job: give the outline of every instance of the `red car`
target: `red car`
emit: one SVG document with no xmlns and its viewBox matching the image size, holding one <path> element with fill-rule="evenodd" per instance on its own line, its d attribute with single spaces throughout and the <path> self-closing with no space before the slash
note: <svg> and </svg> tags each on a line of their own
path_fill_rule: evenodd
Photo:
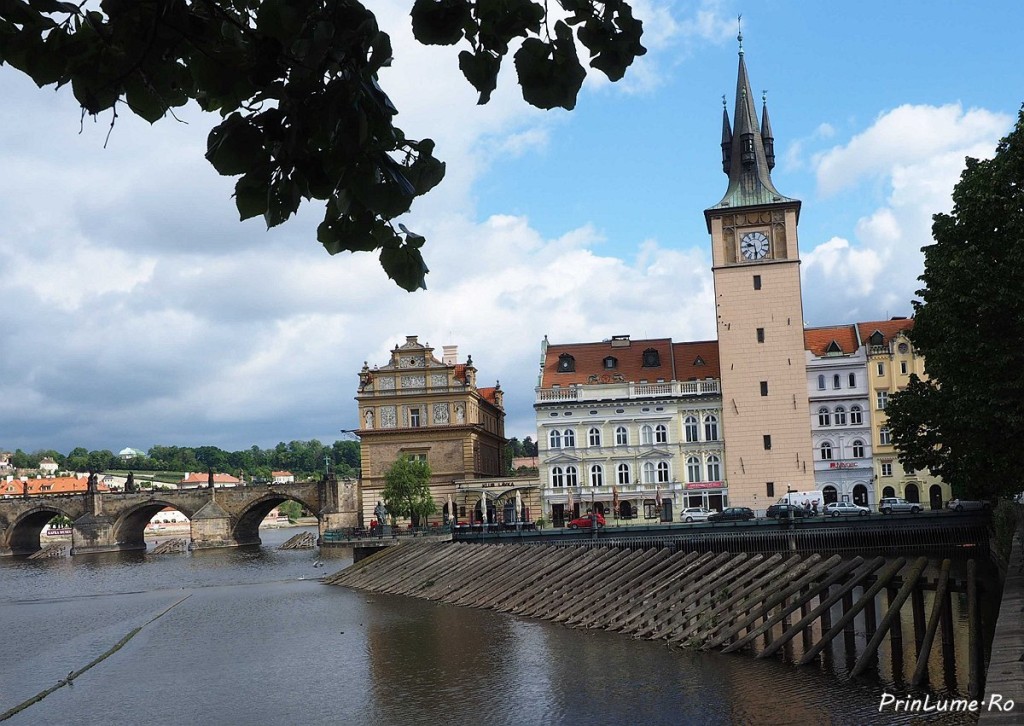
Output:
<svg viewBox="0 0 1024 726">
<path fill-rule="evenodd" d="M 592 526 L 592 519 L 591 515 L 587 515 L 571 520 L 568 524 L 570 529 L 588 528 Z M 604 517 L 599 512 L 596 516 L 597 524 L 598 528 L 605 526 L 606 522 Z"/>
</svg>

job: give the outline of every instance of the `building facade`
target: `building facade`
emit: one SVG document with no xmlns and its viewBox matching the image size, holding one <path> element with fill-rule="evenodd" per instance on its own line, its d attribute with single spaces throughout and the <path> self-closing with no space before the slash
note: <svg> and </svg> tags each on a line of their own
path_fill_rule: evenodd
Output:
<svg viewBox="0 0 1024 726">
<path fill-rule="evenodd" d="M 444 346 L 440 361 L 434 355 L 434 348 L 419 342 L 417 336 L 407 336 L 404 344 L 395 346 L 387 363 L 371 368 L 365 363 L 359 375 L 358 403 L 361 464 L 361 512 L 364 523 L 371 521 L 377 501 L 383 499 L 384 474 L 401 455 L 426 461 L 431 471 L 430 489 L 439 513 L 430 519 L 437 521 L 450 517 L 449 502 L 456 500 L 456 481 L 502 476 L 502 453 L 505 442 L 503 396 L 500 386 L 479 388 L 471 355 L 463 364 L 457 361 L 457 346 Z"/>
<path fill-rule="evenodd" d="M 900 464 L 891 440 L 885 410 L 890 396 L 908 386 L 910 374 L 915 374 L 923 380 L 927 379 L 924 358 L 917 354 L 907 334 L 913 327 L 914 319 L 895 318 L 884 321 L 857 323 L 859 334 L 867 350 L 867 383 L 869 392 L 876 496 L 880 498 L 895 496 L 923 504 L 927 508 L 940 510 L 952 496 L 949 485 L 925 471 L 917 471 Z"/>
<path fill-rule="evenodd" d="M 724 474 L 724 452 L 718 347 L 715 342 L 673 343 L 669 338 L 633 340 L 625 334 L 598 343 L 542 344 L 541 365 L 535 402 L 538 442 L 538 467 L 544 516 L 557 526 L 592 509 L 611 519 L 672 521 L 681 507 L 707 505 L 720 508 L 728 502 L 728 486 Z"/>
<path fill-rule="evenodd" d="M 866 349 L 860 342 L 857 326 L 850 325 L 806 329 L 804 334 L 810 423 L 814 461 L 815 489 L 822 491 L 825 502 L 845 501 L 873 508 L 878 504 L 873 479 L 872 438 L 867 381 Z"/>
<path fill-rule="evenodd" d="M 741 40 L 733 126 L 723 108 L 722 164 L 729 181 L 724 197 L 704 213 L 711 238 L 718 342 L 721 367 L 723 425 L 729 442 L 726 470 L 732 504 L 756 507 L 788 490 L 811 490 L 815 480 L 810 432 L 806 417 L 808 405 L 804 350 L 804 332 L 797 230 L 801 201 L 783 196 L 774 186 L 770 174 L 775 162 L 774 141 L 766 104 L 759 121 L 744 59 Z"/>
</svg>

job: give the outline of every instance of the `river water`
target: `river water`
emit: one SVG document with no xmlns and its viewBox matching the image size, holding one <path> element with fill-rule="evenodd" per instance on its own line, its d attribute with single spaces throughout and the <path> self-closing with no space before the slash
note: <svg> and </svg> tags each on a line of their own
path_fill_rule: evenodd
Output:
<svg viewBox="0 0 1024 726">
<path fill-rule="evenodd" d="M 12 724 L 338 724 L 512 724 L 815 724 L 914 723 L 919 716 L 877 711 L 883 690 L 907 695 L 881 675 L 851 683 L 827 666 L 799 668 L 779 660 L 756 661 L 748 654 L 695 653 L 600 631 L 579 631 L 541 621 L 399 597 L 374 595 L 321 584 L 317 579 L 350 564 L 344 557 L 320 561 L 316 550 L 281 550 L 276 547 L 300 529 L 262 530 L 263 547 L 172 554 L 116 553 L 47 560 L 0 558 L 0 714 L 53 686 L 104 653 L 138 627 L 138 633 L 106 659 L 5 722 Z M 971 723 L 974 717 L 946 717 L 944 723 Z"/>
</svg>

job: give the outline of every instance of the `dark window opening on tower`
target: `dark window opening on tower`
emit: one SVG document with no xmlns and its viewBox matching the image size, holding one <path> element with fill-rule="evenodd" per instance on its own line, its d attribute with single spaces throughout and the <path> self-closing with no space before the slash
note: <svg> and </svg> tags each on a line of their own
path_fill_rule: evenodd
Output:
<svg viewBox="0 0 1024 726">
<path fill-rule="evenodd" d="M 760 396 L 768 396 L 768 381 L 760 381 Z"/>
<path fill-rule="evenodd" d="M 762 290 L 762 281 L 760 275 L 753 275 L 753 289 L 758 290 Z"/>
<path fill-rule="evenodd" d="M 766 482 L 766 495 L 769 497 L 775 497 L 774 488 L 774 482 Z"/>
<path fill-rule="evenodd" d="M 771 450 L 772 446 L 771 441 L 771 435 L 763 435 L 763 444 L 765 450 Z"/>
<path fill-rule="evenodd" d="M 764 328 L 757 328 L 756 332 L 757 338 L 757 343 L 765 343 L 765 332 Z"/>
</svg>

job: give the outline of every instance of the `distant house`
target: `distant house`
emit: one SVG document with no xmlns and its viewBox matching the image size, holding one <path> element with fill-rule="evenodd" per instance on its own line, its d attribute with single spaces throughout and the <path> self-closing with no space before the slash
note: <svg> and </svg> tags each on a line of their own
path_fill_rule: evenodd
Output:
<svg viewBox="0 0 1024 726">
<path fill-rule="evenodd" d="M 186 473 L 185 477 L 178 482 L 178 489 L 194 489 L 207 487 L 209 482 L 209 473 Z M 241 485 L 241 480 L 231 475 L 222 473 L 216 473 L 213 475 L 215 488 L 235 487 Z"/>
<path fill-rule="evenodd" d="M 50 457 L 45 457 L 40 460 L 38 468 L 42 471 L 48 474 L 55 474 L 58 469 L 58 465 L 54 459 Z"/>
<path fill-rule="evenodd" d="M 11 461 L 13 454 L 10 452 L 0 452 L 0 469 L 8 469 L 13 468 Z"/>
<path fill-rule="evenodd" d="M 134 458 L 146 456 L 145 452 L 129 447 L 127 447 L 118 452 L 118 457 L 123 461 L 127 461 Z"/>
<path fill-rule="evenodd" d="M 8 498 L 26 496 L 39 496 L 69 494 L 82 494 L 88 490 L 88 476 L 68 477 L 55 477 L 28 479 L 29 478 L 16 479 L 9 477 L 0 482 L 0 497 Z M 97 483 L 97 492 L 109 492 L 109 487 L 102 483 Z"/>
<path fill-rule="evenodd" d="M 272 471 L 272 484 L 280 484 L 295 483 L 295 476 L 289 471 Z"/>
</svg>

